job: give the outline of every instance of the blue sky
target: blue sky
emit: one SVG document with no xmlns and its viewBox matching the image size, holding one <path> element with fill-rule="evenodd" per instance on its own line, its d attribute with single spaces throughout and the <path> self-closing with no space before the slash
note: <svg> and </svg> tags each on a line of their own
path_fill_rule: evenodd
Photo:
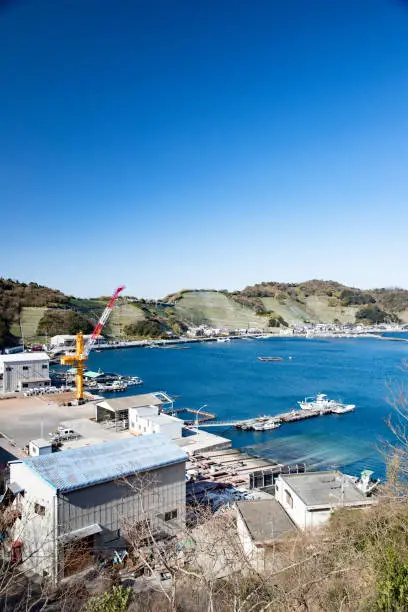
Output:
<svg viewBox="0 0 408 612">
<path fill-rule="evenodd" d="M 401 0 L 253 0 L 143 0 L 9 0 L 0 4 L 0 275 L 47 284 L 81 296 L 106 294 L 123 282 L 131 294 L 158 297 L 180 288 L 205 287 L 236 289 L 262 280 L 299 281 L 311 278 L 332 279 L 363 287 L 408 285 L 408 51 L 408 3 Z"/>
</svg>

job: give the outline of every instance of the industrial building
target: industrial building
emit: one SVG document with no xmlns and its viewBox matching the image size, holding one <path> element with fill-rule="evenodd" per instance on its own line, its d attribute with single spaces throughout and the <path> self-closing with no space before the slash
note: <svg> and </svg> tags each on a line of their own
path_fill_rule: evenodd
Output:
<svg viewBox="0 0 408 612">
<path fill-rule="evenodd" d="M 186 453 L 169 440 L 159 434 L 128 438 L 121 440 L 10 462 L 10 480 L 8 490 L 14 492 L 13 504 L 19 517 L 9 531 L 7 541 L 10 548 L 18 542 L 21 549 L 21 557 L 26 568 L 56 581 L 92 563 L 94 556 L 113 549 L 117 551 L 126 548 L 128 530 L 148 521 L 149 528 L 156 537 L 175 535 L 185 526 L 185 463 L 187 459 Z"/>
<path fill-rule="evenodd" d="M 275 497 L 298 528 L 306 531 L 320 526 L 328 521 L 333 510 L 340 507 L 357 508 L 363 508 L 375 503 L 375 499 L 367 497 L 350 478 L 338 471 L 324 471 L 320 472 L 309 472 L 301 474 L 280 474 L 275 483 Z"/>
<path fill-rule="evenodd" d="M 114 424 L 116 429 L 129 429 L 129 410 L 133 408 L 142 409 L 145 408 L 150 409 L 154 407 L 158 410 L 167 402 L 171 399 L 159 393 L 150 393 L 104 400 L 96 402 L 96 421 L 99 423 Z M 144 412 L 141 409 L 140 415 Z"/>
<path fill-rule="evenodd" d="M 33 388 L 43 388 L 50 386 L 49 367 L 49 356 L 44 352 L 38 352 L 26 353 L 21 353 L 0 355 L 0 377 L 2 377 L 3 386 L 2 389 L 3 393 L 16 392 L 24 391 Z"/>
</svg>

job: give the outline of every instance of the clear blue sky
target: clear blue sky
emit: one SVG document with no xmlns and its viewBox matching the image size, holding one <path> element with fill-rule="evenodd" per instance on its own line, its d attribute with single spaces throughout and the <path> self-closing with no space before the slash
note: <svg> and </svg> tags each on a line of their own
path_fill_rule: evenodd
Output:
<svg viewBox="0 0 408 612">
<path fill-rule="evenodd" d="M 401 0 L 143 0 L 3 0 L 0 4 L 0 275 L 50 285 L 81 296 L 105 294 L 121 283 L 128 285 L 128 293 L 156 297 L 180 288 L 207 287 L 236 289 L 261 280 L 299 281 L 314 278 L 332 279 L 364 287 L 400 285 L 408 288 L 408 3 Z"/>
</svg>

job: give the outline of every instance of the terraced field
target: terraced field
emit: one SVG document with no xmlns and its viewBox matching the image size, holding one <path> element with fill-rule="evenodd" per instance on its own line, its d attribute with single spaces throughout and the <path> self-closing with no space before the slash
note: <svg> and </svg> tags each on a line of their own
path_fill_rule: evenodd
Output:
<svg viewBox="0 0 408 612">
<path fill-rule="evenodd" d="M 38 324 L 47 308 L 43 307 L 23 307 L 21 313 L 21 327 L 25 342 L 32 342 L 45 340 L 43 338 L 37 336 L 37 332 Z M 16 320 L 11 327 L 11 333 L 17 337 L 21 337 L 20 323 Z"/>
<path fill-rule="evenodd" d="M 123 338 L 123 328 L 127 325 L 134 323 L 145 318 L 142 310 L 131 304 L 118 302 L 115 306 L 112 312 L 111 316 L 107 325 L 109 334 L 116 338 Z"/>
<path fill-rule="evenodd" d="M 188 323 L 196 325 L 205 323 L 215 328 L 235 329 L 252 327 L 255 328 L 266 328 L 268 324 L 268 318 L 257 316 L 252 310 L 237 303 L 220 293 L 208 291 L 186 293 L 177 303 L 175 309 L 177 317 Z"/>
<path fill-rule="evenodd" d="M 304 304 L 298 302 L 288 296 L 285 301 L 279 301 L 274 298 L 261 298 L 264 304 L 266 309 L 273 311 L 282 316 L 288 324 L 301 323 L 306 321 L 315 322 L 334 322 L 336 319 L 343 323 L 355 323 L 355 314 L 359 307 L 355 306 L 343 307 L 339 304 L 335 306 L 330 306 L 329 298 L 326 296 L 309 296 L 304 299 Z"/>
</svg>

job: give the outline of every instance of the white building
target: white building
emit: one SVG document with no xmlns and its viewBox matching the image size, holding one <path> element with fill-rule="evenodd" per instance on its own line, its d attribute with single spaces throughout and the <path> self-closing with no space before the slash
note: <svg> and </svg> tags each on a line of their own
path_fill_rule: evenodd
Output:
<svg viewBox="0 0 408 612">
<path fill-rule="evenodd" d="M 164 414 L 159 414 L 159 410 L 158 406 L 148 406 L 144 407 L 134 407 L 129 409 L 129 431 L 135 435 L 140 435 L 161 433 L 167 438 L 173 440 L 182 438 L 182 431 L 183 421 L 175 417 Z"/>
<path fill-rule="evenodd" d="M 0 355 L 0 375 L 3 379 L 3 393 L 23 391 L 32 388 L 41 388 L 50 386 L 49 367 L 49 356 L 44 352 L 33 352 L 31 353 L 23 353 Z"/>
<path fill-rule="evenodd" d="M 51 338 L 50 343 L 52 347 L 67 347 L 74 346 L 76 339 L 76 335 L 60 334 L 61 335 L 56 335 Z M 106 342 L 103 336 L 99 336 L 96 342 L 97 344 Z M 91 338 L 91 335 L 84 335 L 84 340 L 85 342 Z"/>
<path fill-rule="evenodd" d="M 324 472 L 311 472 L 300 474 L 279 475 L 275 483 L 275 498 L 282 506 L 296 526 L 303 530 L 310 530 L 327 522 L 334 510 L 341 507 L 362 508 L 374 504 L 375 500 L 366 497 L 360 489 L 348 478 L 338 471 L 328 471 Z"/>
<path fill-rule="evenodd" d="M 188 456 L 172 442 L 160 435 L 137 437 L 10 462 L 10 482 L 8 488 L 14 494 L 7 497 L 16 517 L 14 524 L 8 528 L 6 546 L 10 551 L 19 545 L 24 568 L 56 581 L 83 568 L 93 562 L 95 554 L 107 554 L 108 549 L 119 550 L 126 548 L 129 531 L 148 522 L 151 532 L 158 536 L 165 534 L 176 535 L 185 525 L 185 463 Z"/>
</svg>

